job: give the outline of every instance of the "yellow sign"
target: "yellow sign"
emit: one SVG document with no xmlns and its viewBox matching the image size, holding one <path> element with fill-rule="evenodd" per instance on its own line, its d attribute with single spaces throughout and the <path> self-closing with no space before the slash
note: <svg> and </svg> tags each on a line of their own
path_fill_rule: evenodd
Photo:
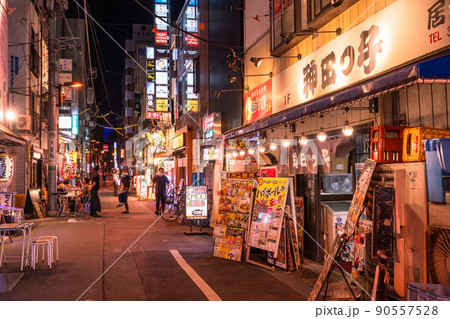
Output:
<svg viewBox="0 0 450 319">
<path fill-rule="evenodd" d="M 77 152 L 69 152 L 69 156 L 75 164 L 76 162 L 77 164 Z"/>
<path fill-rule="evenodd" d="M 167 112 L 169 111 L 168 104 L 168 100 L 166 99 L 156 99 L 156 112 Z"/>
<path fill-rule="evenodd" d="M 288 192 L 289 182 L 288 178 L 259 178 L 258 182 L 253 211 L 253 216 L 258 216 L 257 219 L 252 221 L 248 245 L 257 248 L 269 251 L 274 253 L 277 251 L 280 235 L 285 206 L 286 198 Z"/>
<path fill-rule="evenodd" d="M 187 100 L 187 112 L 199 112 L 198 101 L 199 100 Z"/>
<path fill-rule="evenodd" d="M 174 150 L 182 147 L 185 146 L 184 133 L 173 138 L 172 143 L 172 147 Z"/>
</svg>

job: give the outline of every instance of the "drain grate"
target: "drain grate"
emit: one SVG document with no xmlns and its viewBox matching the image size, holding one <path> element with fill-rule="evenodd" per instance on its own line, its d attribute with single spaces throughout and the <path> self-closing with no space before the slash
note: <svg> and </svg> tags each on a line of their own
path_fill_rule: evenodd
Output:
<svg viewBox="0 0 450 319">
<path fill-rule="evenodd" d="M 22 277 L 23 277 L 24 273 L 8 273 L 4 274 L 0 274 L 0 293 L 11 291 L 16 285 Z"/>
</svg>

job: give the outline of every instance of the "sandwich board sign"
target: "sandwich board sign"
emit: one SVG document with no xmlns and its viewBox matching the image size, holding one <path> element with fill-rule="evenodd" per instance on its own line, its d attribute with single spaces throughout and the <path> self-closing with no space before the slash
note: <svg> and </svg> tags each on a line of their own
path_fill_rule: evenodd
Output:
<svg viewBox="0 0 450 319">
<path fill-rule="evenodd" d="M 269 269 L 274 271 L 275 262 L 277 258 L 281 232 L 282 232 L 283 220 L 286 214 L 295 221 L 294 197 L 292 180 L 287 178 L 258 178 L 257 187 L 254 199 L 254 204 L 250 223 L 248 240 L 247 245 L 246 261 Z M 256 248 L 271 254 L 272 264 L 262 262 L 251 259 L 251 248 Z M 286 206 L 293 208 L 286 211 Z M 294 224 L 296 234 L 297 232 L 297 225 Z"/>
</svg>

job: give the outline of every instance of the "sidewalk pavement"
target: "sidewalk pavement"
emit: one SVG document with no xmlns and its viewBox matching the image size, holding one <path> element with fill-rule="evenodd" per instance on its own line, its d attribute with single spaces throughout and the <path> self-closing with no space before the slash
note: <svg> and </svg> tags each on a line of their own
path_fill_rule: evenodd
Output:
<svg viewBox="0 0 450 319">
<path fill-rule="evenodd" d="M 31 267 L 24 267 L 24 275 L 12 291 L 0 294 L 0 300 L 8 301 L 19 300 L 201 300 L 207 300 L 203 292 L 177 263 L 169 250 L 177 250 L 198 275 L 224 300 L 306 300 L 312 288 L 311 280 L 299 280 L 299 274 L 294 275 L 278 269 L 274 273 L 244 262 L 240 263 L 219 259 L 212 256 L 213 242 L 212 236 L 187 236 L 183 233 L 189 230 L 189 225 L 181 225 L 177 222 L 170 223 L 166 222 L 154 214 L 154 203 L 149 201 L 139 201 L 133 196 L 129 198 L 130 214 L 120 214 L 124 207 L 116 208 L 117 198 L 112 195 L 112 188 L 108 187 L 102 189 L 100 194 L 102 203 L 101 219 L 87 216 L 66 218 L 49 218 L 34 220 L 32 238 L 36 239 L 43 235 L 56 235 L 59 240 L 59 261 L 50 270 L 44 262 L 39 262 L 34 271 Z M 20 236 L 15 236 L 13 244 L 6 243 L 6 252 L 8 259 L 20 259 L 22 241 Z M 1 265 L 0 273 L 20 272 L 20 263 L 16 261 Z"/>
</svg>

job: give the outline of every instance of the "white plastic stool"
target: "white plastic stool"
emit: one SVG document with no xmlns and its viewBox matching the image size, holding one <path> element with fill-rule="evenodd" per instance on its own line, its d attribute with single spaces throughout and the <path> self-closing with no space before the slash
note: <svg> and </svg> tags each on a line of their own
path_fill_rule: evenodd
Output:
<svg viewBox="0 0 450 319">
<path fill-rule="evenodd" d="M 37 262 L 39 253 L 39 246 L 43 246 L 43 262 L 44 260 L 44 252 L 45 252 L 44 248 L 47 248 L 47 253 L 48 267 L 50 268 L 52 267 L 53 255 L 53 247 L 52 240 L 46 239 L 39 239 L 37 240 L 32 242 L 32 252 L 31 261 L 33 268 L 33 270 L 35 270 L 35 266 Z"/>
<path fill-rule="evenodd" d="M 59 247 L 58 240 L 57 236 L 50 235 L 48 236 L 41 236 L 40 235 L 39 240 L 51 240 L 53 248 L 57 247 L 56 248 L 56 260 L 58 263 L 59 259 Z M 55 245 L 56 242 L 56 247 Z M 53 263 L 53 260 L 52 261 Z"/>
</svg>

